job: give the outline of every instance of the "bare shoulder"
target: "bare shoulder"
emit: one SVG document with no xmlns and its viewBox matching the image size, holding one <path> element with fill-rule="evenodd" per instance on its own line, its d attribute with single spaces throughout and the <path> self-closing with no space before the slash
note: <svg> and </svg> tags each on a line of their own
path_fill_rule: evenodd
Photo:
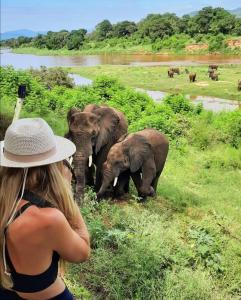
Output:
<svg viewBox="0 0 241 300">
<path fill-rule="evenodd" d="M 25 233 L 24 232 L 29 234 L 32 233 L 34 234 L 37 230 L 38 234 L 38 235 L 43 231 L 47 231 L 52 228 L 57 226 L 57 227 L 66 222 L 68 222 L 67 221 L 64 215 L 61 211 L 56 208 L 39 208 L 35 206 L 32 206 L 26 211 L 22 217 L 17 220 L 15 227 L 16 225 L 16 229 L 18 232 L 20 228 L 23 233 Z"/>
<path fill-rule="evenodd" d="M 38 223 L 40 227 L 48 229 L 55 227 L 61 226 L 64 224 L 66 224 L 67 220 L 63 213 L 58 209 L 56 208 L 36 208 L 31 211 L 30 217 L 32 217 Z"/>
</svg>

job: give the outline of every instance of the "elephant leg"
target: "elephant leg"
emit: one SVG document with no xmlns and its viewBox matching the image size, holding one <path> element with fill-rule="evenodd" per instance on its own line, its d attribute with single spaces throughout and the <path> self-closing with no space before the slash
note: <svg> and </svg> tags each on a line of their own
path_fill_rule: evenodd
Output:
<svg viewBox="0 0 241 300">
<path fill-rule="evenodd" d="M 140 170 L 136 171 L 138 172 L 132 173 L 131 172 L 131 177 L 133 181 L 138 193 L 138 197 L 140 198 L 139 202 L 145 202 L 147 198 L 145 194 L 144 196 L 142 192 L 141 193 L 142 180 L 142 176 Z"/>
<path fill-rule="evenodd" d="M 156 176 L 156 168 L 155 163 L 153 157 L 150 157 L 147 161 L 146 160 L 142 166 L 142 183 L 139 191 L 141 196 L 151 196 L 151 197 L 155 196 L 155 192 L 154 189 L 151 184 Z"/>
<path fill-rule="evenodd" d="M 142 186 L 141 184 L 140 192 L 141 196 L 149 196 L 154 197 L 155 195 L 155 191 L 152 185 L 152 183 L 155 178 L 151 177 L 147 178 L 143 177 L 146 175 L 143 175 Z"/>
<path fill-rule="evenodd" d="M 138 170 L 137 172 L 133 173 L 131 173 L 131 177 L 138 192 L 138 196 L 139 196 L 139 192 L 142 182 L 140 171 Z"/>
<path fill-rule="evenodd" d="M 118 179 L 118 183 L 114 191 L 115 198 L 116 197 L 120 197 L 124 195 L 124 194 L 129 192 L 129 184 L 130 174 L 129 170 L 127 171 L 125 171 L 119 175 Z"/>
<path fill-rule="evenodd" d="M 95 167 L 93 164 L 91 167 L 87 167 L 86 170 L 86 185 L 93 187 L 94 187 L 94 181 Z"/>
<path fill-rule="evenodd" d="M 161 174 L 161 171 L 157 172 L 157 173 L 151 184 L 151 185 L 153 188 L 155 192 L 156 193 L 158 181 Z"/>
</svg>

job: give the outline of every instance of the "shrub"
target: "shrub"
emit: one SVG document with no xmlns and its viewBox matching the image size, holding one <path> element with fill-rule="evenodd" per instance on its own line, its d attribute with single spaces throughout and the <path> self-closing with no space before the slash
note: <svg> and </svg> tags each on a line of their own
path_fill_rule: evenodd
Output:
<svg viewBox="0 0 241 300">
<path fill-rule="evenodd" d="M 74 85 L 73 79 L 68 76 L 68 72 L 62 68 L 60 67 L 52 68 L 48 68 L 44 66 L 41 66 L 40 69 L 32 69 L 32 67 L 29 71 L 31 75 L 42 83 L 46 88 L 51 89 L 55 86 L 64 86 L 68 88 L 72 88 Z"/>
<path fill-rule="evenodd" d="M 165 105 L 169 106 L 173 111 L 175 113 L 182 113 L 193 112 L 195 108 L 193 104 L 183 95 L 178 94 L 176 95 L 169 95 L 165 97 L 163 101 Z"/>
</svg>

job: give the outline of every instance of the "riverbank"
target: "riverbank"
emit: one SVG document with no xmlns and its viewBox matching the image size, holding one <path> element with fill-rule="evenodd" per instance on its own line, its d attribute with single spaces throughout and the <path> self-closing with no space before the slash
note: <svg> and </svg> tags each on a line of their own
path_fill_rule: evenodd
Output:
<svg viewBox="0 0 241 300">
<path fill-rule="evenodd" d="M 188 76 L 185 72 L 185 68 L 181 67 L 181 75 L 175 75 L 174 78 L 168 78 L 167 74 L 168 66 L 143 67 L 137 66 L 121 66 L 101 65 L 103 66 L 89 67 L 73 67 L 68 69 L 71 73 L 75 73 L 88 78 L 93 79 L 100 75 L 104 75 L 117 78 L 122 83 L 129 86 L 137 88 L 142 88 L 146 90 L 161 91 L 171 93 L 181 93 L 192 96 L 211 96 L 219 98 L 241 101 L 241 91 L 237 91 L 237 83 L 241 76 L 241 70 L 240 66 L 234 65 L 220 65 L 218 70 L 219 76 L 219 81 L 212 81 L 208 76 L 207 71 L 208 67 L 207 65 L 199 66 L 188 66 L 188 71 L 197 73 L 197 81 L 190 84 Z"/>
<path fill-rule="evenodd" d="M 241 55 L 241 49 L 232 49 L 234 50 L 228 48 L 224 51 L 220 51 L 210 52 L 206 49 L 202 49 L 193 51 L 189 51 L 184 49 L 180 50 L 170 49 L 164 49 L 160 51 L 153 50 L 151 43 L 146 45 L 138 45 L 126 47 L 122 45 L 112 46 L 107 45 L 101 48 L 93 48 L 78 50 L 69 50 L 64 48 L 56 50 L 50 50 L 46 48 L 41 49 L 32 47 L 28 47 L 14 48 L 11 50 L 15 53 L 22 54 L 45 55 L 51 55 L 58 56 L 65 55 L 72 56 L 83 55 L 108 54 L 130 54 L 143 55 L 147 54 L 160 55 L 184 55 L 182 56 L 191 55 L 198 55 L 202 54 L 209 55 L 223 55 L 227 56 L 234 55 Z"/>
</svg>

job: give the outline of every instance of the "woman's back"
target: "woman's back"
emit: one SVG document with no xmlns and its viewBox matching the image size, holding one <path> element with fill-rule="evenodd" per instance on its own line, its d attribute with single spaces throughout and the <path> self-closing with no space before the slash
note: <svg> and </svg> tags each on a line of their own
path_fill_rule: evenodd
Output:
<svg viewBox="0 0 241 300">
<path fill-rule="evenodd" d="M 81 262 L 87 259 L 90 251 L 88 231 L 77 205 L 73 200 L 70 183 L 72 174 L 63 161 L 75 153 L 75 147 L 73 143 L 64 138 L 55 136 L 46 122 L 41 119 L 23 119 L 14 122 L 7 130 L 4 142 L 0 143 L 1 149 L 0 158 L 0 220 L 1 242 L 0 254 L 4 258 L 0 260 L 0 285 L 4 289 L 0 289 L 0 299 L 23 299 L 40 300 L 53 299 L 66 300 L 74 299 L 62 280 L 58 275 L 58 265 L 59 259 L 71 262 Z"/>
</svg>

